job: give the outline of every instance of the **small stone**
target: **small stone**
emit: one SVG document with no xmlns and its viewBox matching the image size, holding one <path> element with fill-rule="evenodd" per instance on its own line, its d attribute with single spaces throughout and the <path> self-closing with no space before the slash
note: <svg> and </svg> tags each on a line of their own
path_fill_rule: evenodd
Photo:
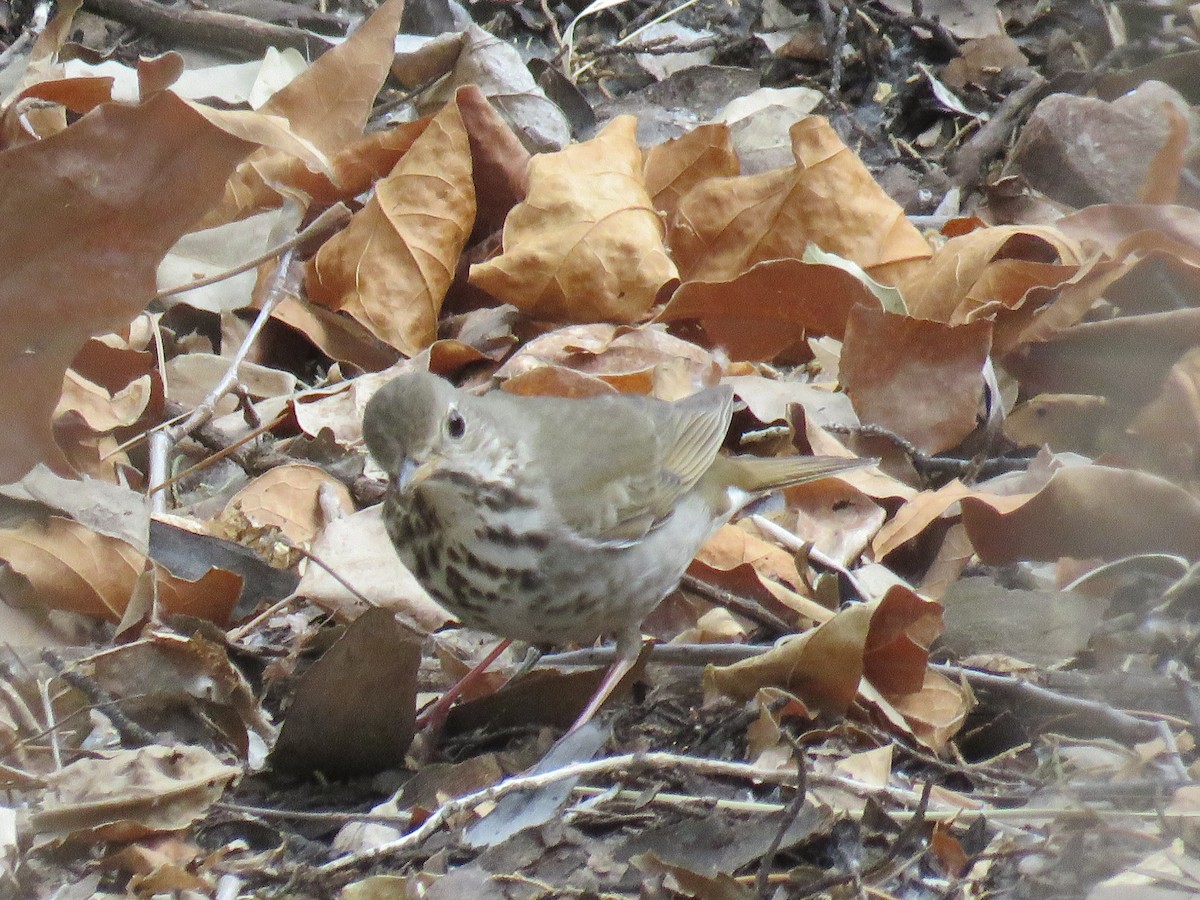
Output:
<svg viewBox="0 0 1200 900">
<path fill-rule="evenodd" d="M 1200 122 L 1179 93 L 1163 83 L 1150 81 L 1112 102 L 1065 94 L 1050 95 L 1037 106 L 1025 127 L 1011 157 L 1006 174 L 1021 174 L 1029 185 L 1053 199 L 1079 207 L 1100 203 L 1137 203 L 1152 161 L 1165 145 L 1171 129 L 1164 104 L 1172 104 L 1188 119 L 1193 149 L 1200 137 Z"/>
</svg>

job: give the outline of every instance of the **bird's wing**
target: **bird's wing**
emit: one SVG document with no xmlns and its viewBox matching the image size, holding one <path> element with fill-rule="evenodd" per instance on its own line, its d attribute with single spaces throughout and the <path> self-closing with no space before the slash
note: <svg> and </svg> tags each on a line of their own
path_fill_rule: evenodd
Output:
<svg viewBox="0 0 1200 900">
<path fill-rule="evenodd" d="M 539 417 L 540 427 L 528 437 L 537 444 L 529 455 L 534 459 L 552 458 L 554 462 L 539 472 L 566 526 L 585 541 L 620 545 L 636 541 L 670 517 L 677 502 L 709 469 L 724 439 L 731 418 L 733 394 L 731 388 L 721 387 L 706 390 L 673 404 L 644 398 L 608 397 L 570 401 L 547 401 L 560 409 L 547 407 L 547 415 Z M 578 414 L 586 408 L 586 418 Z"/>
</svg>

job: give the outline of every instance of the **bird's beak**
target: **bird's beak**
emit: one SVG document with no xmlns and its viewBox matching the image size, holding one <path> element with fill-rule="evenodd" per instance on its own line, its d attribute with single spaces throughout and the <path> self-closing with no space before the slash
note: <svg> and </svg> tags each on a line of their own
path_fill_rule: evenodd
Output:
<svg viewBox="0 0 1200 900">
<path fill-rule="evenodd" d="M 411 458 L 405 458 L 402 462 L 394 481 L 402 492 L 418 485 L 432 475 L 438 468 L 442 460 L 440 456 L 434 455 L 423 462 L 419 462 Z"/>
</svg>

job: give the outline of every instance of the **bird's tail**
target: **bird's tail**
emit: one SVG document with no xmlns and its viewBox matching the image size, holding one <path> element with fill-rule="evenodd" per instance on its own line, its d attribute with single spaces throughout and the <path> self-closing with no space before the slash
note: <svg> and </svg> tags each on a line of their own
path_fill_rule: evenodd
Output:
<svg viewBox="0 0 1200 900">
<path fill-rule="evenodd" d="M 803 456 L 766 458 L 747 456 L 732 457 L 718 457 L 721 465 L 727 465 L 730 474 L 729 483 L 751 495 L 818 480 L 836 474 L 877 464 L 879 460 L 825 456 Z"/>
</svg>

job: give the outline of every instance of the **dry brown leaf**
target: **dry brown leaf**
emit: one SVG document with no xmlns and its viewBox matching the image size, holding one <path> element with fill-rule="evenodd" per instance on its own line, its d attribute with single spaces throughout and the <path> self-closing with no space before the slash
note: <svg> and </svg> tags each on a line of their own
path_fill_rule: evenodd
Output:
<svg viewBox="0 0 1200 900">
<path fill-rule="evenodd" d="M 494 375 L 500 379 L 508 378 L 504 388 L 519 393 L 550 393 L 562 396 L 580 396 L 603 391 L 594 385 L 587 387 L 588 379 L 599 379 L 624 393 L 647 394 L 666 400 L 680 399 L 718 381 L 721 367 L 711 354 L 692 343 L 669 335 L 662 326 L 627 327 L 597 323 L 560 328 L 527 342 Z M 533 390 L 529 376 L 544 367 L 572 370 L 585 378 L 581 379 L 560 373 L 552 379 L 542 374 L 544 391 Z M 554 390 L 554 378 L 560 382 L 567 393 Z"/>
<path fill-rule="evenodd" d="M 346 516 L 354 512 L 354 502 L 347 487 L 315 465 L 291 464 L 276 467 L 253 480 L 230 499 L 225 510 L 239 509 L 253 526 L 277 528 L 294 543 L 308 546 L 325 525 L 326 512 L 319 497 L 323 489 Z"/>
<path fill-rule="evenodd" d="M 910 314 L 916 317 L 954 324 L 974 321 L 1020 307 L 1034 288 L 1054 288 L 1073 276 L 1084 260 L 1083 251 L 1075 241 L 1053 226 L 997 226 L 978 228 L 946 241 L 923 267 L 909 269 L 899 284 Z"/>
<path fill-rule="evenodd" d="M 455 95 L 455 101 L 462 115 L 470 144 L 476 197 L 478 206 L 473 239 L 479 240 L 501 229 L 510 210 L 525 198 L 528 190 L 528 170 L 530 155 L 504 119 L 494 108 L 478 86 L 472 84 L 459 88 Z"/>
<path fill-rule="evenodd" d="M 452 617 L 431 598 L 399 560 L 384 529 L 380 506 L 376 505 L 330 523 L 321 531 L 313 545 L 312 552 L 335 571 L 348 579 L 351 585 L 373 605 L 391 611 L 417 633 L 433 632 L 452 621 Z M 319 566 L 309 565 L 294 593 L 309 599 L 343 621 L 352 621 L 366 611 L 363 602 Z"/>
<path fill-rule="evenodd" d="M 274 95 L 261 109 L 266 114 L 285 116 L 294 132 L 312 143 L 328 156 L 334 155 L 361 137 L 379 91 L 388 74 L 394 51 L 393 41 L 398 30 L 405 0 L 386 0 L 341 43 L 324 53 L 310 66 Z"/>
<path fill-rule="evenodd" d="M 1137 407 L 1152 400 L 1161 390 L 1165 379 L 1173 366 L 1185 353 L 1200 343 L 1200 308 L 1191 307 L 1177 310 L 1082 323 L 1063 330 L 1043 342 L 1025 346 L 1003 357 L 1004 368 L 1020 382 L 1024 391 L 1030 394 L 1047 393 L 1090 394 L 1105 397 L 1109 402 Z"/>
<path fill-rule="evenodd" d="M 517 47 L 470 22 L 465 29 L 461 49 L 452 72 L 418 97 L 418 109 L 423 113 L 446 102 L 463 86 L 476 85 L 505 119 L 531 152 L 546 153 L 561 150 L 570 141 L 570 127 L 562 110 L 548 98 L 542 88 L 535 80 Z"/>
<path fill-rule="evenodd" d="M 441 303 L 453 278 L 458 257 L 473 227 L 475 208 L 468 137 L 456 105 L 449 104 L 439 113 L 388 176 L 377 183 L 373 197 L 344 230 L 325 243 L 310 263 L 307 274 L 308 297 L 315 303 L 349 313 L 375 336 L 411 357 L 434 342 Z"/>
<path fill-rule="evenodd" d="M 880 281 L 889 282 L 930 255 L 928 243 L 907 221 L 901 208 L 882 191 L 860 160 L 840 142 L 825 119 L 813 116 L 796 123 L 791 130 L 796 166 L 747 177 L 710 179 L 696 186 L 680 202 L 668 237 L 672 252 L 685 281 L 729 282 L 759 262 L 777 259 L 801 259 L 808 243 L 859 264 Z"/>
<path fill-rule="evenodd" d="M 335 313 L 296 297 L 286 297 L 272 311 L 272 318 L 301 333 L 320 350 L 334 360 L 352 365 L 366 371 L 376 371 L 388 368 L 398 360 L 399 354 L 393 349 L 386 346 L 354 319 Z"/>
<path fill-rule="evenodd" d="M 421 659 L 421 643 L 386 610 L 373 608 L 354 621 L 326 653 L 304 673 L 297 687 L 272 754 L 273 767 L 288 771 L 319 772 L 334 776 L 370 773 L 402 765 L 415 731 L 417 675 Z M 355 734 L 355 740 L 345 740 L 347 734 Z"/>
<path fill-rule="evenodd" d="M 689 567 L 689 571 L 709 583 L 717 585 L 740 595 L 765 601 L 778 596 L 772 589 L 773 584 L 782 584 L 794 592 L 808 593 L 805 581 L 798 570 L 793 556 L 775 544 L 735 525 L 725 525 L 704 544 Z M 796 611 L 805 613 L 807 618 L 823 621 L 830 617 L 831 613 L 810 600 L 806 608 Z"/>
<path fill-rule="evenodd" d="M 0 530 L 0 556 L 33 585 L 32 599 L 47 608 L 66 610 L 120 622 L 147 562 L 144 555 L 120 538 L 101 535 L 76 522 L 59 517 L 50 517 L 44 526 L 30 520 L 16 528 Z M 226 625 L 240 594 L 242 581 L 238 575 L 213 568 L 196 582 L 184 580 L 155 565 L 154 574 L 160 607 L 164 613 L 182 612 Z"/>
<path fill-rule="evenodd" d="M 1111 437 L 1112 429 L 1125 419 L 1104 397 L 1087 394 L 1038 394 L 1012 410 L 1005 420 L 1003 432 L 1006 437 L 1022 446 L 1046 446 L 1055 451 L 1072 450 L 1094 456 L 1104 444 L 1103 438 L 1106 433 Z"/>
<path fill-rule="evenodd" d="M 1054 560 L 1063 557 L 1114 559 L 1144 552 L 1173 552 L 1188 558 L 1200 557 L 1200 501 L 1181 488 L 1152 474 L 1089 464 L 1057 470 L 1043 489 L 1034 494 L 1014 497 L 976 496 L 963 498 L 963 521 L 977 553 L 988 565 L 1002 565 L 1021 560 Z"/>
<path fill-rule="evenodd" d="M 644 179 L 654 207 L 669 220 L 684 195 L 697 185 L 713 177 L 734 177 L 739 174 L 740 168 L 728 124 L 707 124 L 699 126 L 681 136 L 652 147 L 646 154 L 644 166 Z"/>
<path fill-rule="evenodd" d="M 150 833 L 182 830 L 203 816 L 233 780 L 241 776 L 241 768 L 223 764 L 214 754 L 204 748 L 179 744 L 172 746 L 153 745 L 135 750 L 115 750 L 100 758 L 77 760 L 49 777 L 50 785 L 30 819 L 30 827 L 35 834 L 89 841 L 128 841 Z"/>
<path fill-rule="evenodd" d="M 64 379 L 63 390 L 53 414 L 56 420 L 69 413 L 75 414 L 95 433 L 106 433 L 135 424 L 146 411 L 153 394 L 152 380 L 149 375 L 144 375 L 131 382 L 115 394 L 81 376 L 69 368 Z"/>
<path fill-rule="evenodd" d="M 929 647 L 941 631 L 941 606 L 916 595 L 912 590 L 898 585 L 876 601 L 844 608 L 827 621 L 802 635 L 777 645 L 765 654 L 725 667 L 708 666 L 703 677 L 707 696 L 716 691 L 736 699 L 749 699 L 763 686 L 781 686 L 825 713 L 844 714 L 862 689 L 865 699 L 880 707 L 889 706 L 880 691 L 897 698 L 925 691 Z M 928 697 L 917 706 L 950 735 L 956 728 L 951 716 L 937 715 Z M 900 716 L 892 716 L 895 726 L 908 730 Z"/>
<path fill-rule="evenodd" d="M 954 326 L 885 312 L 876 307 L 861 305 L 852 309 L 841 357 L 841 378 L 861 422 L 883 426 L 906 438 L 926 452 L 936 453 L 957 445 L 974 430 L 983 395 L 983 369 L 991 347 L 992 323 L 982 321 Z"/>
<path fill-rule="evenodd" d="M 722 348 L 735 360 L 770 360 L 802 341 L 809 334 L 827 334 L 842 339 L 849 314 L 855 304 L 879 305 L 867 287 L 850 273 L 834 266 L 806 263 L 798 259 L 763 260 L 727 281 L 688 280 L 677 290 L 657 318 L 662 321 L 698 320 L 708 343 Z"/>
<path fill-rule="evenodd" d="M 510 376 L 503 384 L 503 391 L 524 396 L 547 396 L 577 399 L 618 393 L 616 388 L 600 378 L 558 365 L 540 365 Z"/>
<path fill-rule="evenodd" d="M 301 192 L 319 203 L 328 205 L 349 200 L 367 191 L 376 181 L 389 173 L 421 134 L 430 120 L 426 118 L 412 122 L 399 124 L 361 137 L 328 158 L 328 171 L 315 170 L 303 160 L 293 155 L 269 149 L 258 151 L 240 165 L 227 184 L 221 202 L 206 214 L 201 226 L 209 227 L 240 219 L 263 210 L 278 208 L 283 201 L 280 189 L 288 193 Z"/>
<path fill-rule="evenodd" d="M 892 697 L 919 691 L 927 680 L 926 669 L 930 648 L 943 631 L 941 604 L 925 599 L 905 585 L 894 585 L 875 603 L 869 604 L 873 609 L 870 625 L 862 653 L 864 674 L 877 689 Z"/>
<path fill-rule="evenodd" d="M 181 708 L 193 707 L 191 721 L 199 720 L 230 747 L 244 755 L 250 753 L 248 734 L 252 732 L 267 746 L 273 741 L 275 733 L 245 676 L 230 660 L 228 651 L 223 643 L 206 638 L 198 631 L 188 636 L 162 630 L 149 630 L 148 636 L 95 654 L 84 663 L 97 683 L 112 695 L 120 697 L 146 696 L 168 699 L 173 702 L 146 705 L 142 710 L 144 727 L 166 727 Z"/>
<path fill-rule="evenodd" d="M 888 705 L 903 718 L 904 729 L 936 753 L 942 753 L 951 739 L 958 733 L 975 704 L 975 697 L 968 686 L 957 684 L 938 672 L 926 668 L 923 682 L 917 690 L 900 695 L 888 697 Z"/>
<path fill-rule="evenodd" d="M 856 487 L 843 479 L 832 477 L 820 481 L 788 488 L 784 493 L 787 505 L 786 528 L 806 544 L 810 543 L 830 558 L 848 565 L 858 558 L 883 523 L 886 516 L 884 509 Z"/>
<path fill-rule="evenodd" d="M 405 0 L 387 0 L 340 44 L 325 52 L 309 67 L 271 97 L 259 112 L 284 119 L 293 135 L 317 149 L 329 168 L 326 173 L 285 148 L 264 147 L 246 160 L 231 179 L 220 204 L 203 220 L 206 227 L 228 222 L 281 204 L 281 191 L 299 190 L 330 203 L 346 199 L 368 188 L 370 181 L 387 173 L 420 132 L 423 123 L 412 123 L 367 136 L 362 135 L 376 96 L 388 74 Z"/>
<path fill-rule="evenodd" d="M 1170 463 L 1172 470 L 1187 478 L 1194 473 L 1197 462 L 1197 449 L 1200 443 L 1200 349 L 1194 349 L 1187 352 L 1172 368 L 1163 386 L 1162 392 L 1143 409 L 1129 426 L 1129 433 L 1144 442 L 1145 452 L 1152 455 L 1161 466 Z"/>
<path fill-rule="evenodd" d="M 1186 163 L 1192 138 L 1188 121 L 1176 105 L 1169 102 L 1163 102 L 1162 106 L 1169 125 L 1168 137 L 1162 148 L 1155 156 L 1149 166 L 1138 198 L 1144 205 L 1168 205 L 1174 203 L 1178 194 L 1183 167 Z"/>
<path fill-rule="evenodd" d="M 898 510 L 887 523 L 883 525 L 874 537 L 872 548 L 875 558 L 881 560 L 894 550 L 917 537 L 964 497 L 972 494 L 973 490 L 956 479 L 934 491 L 924 491 L 918 494 Z"/>
<path fill-rule="evenodd" d="M 168 91 L 134 108 L 107 105 L 82 118 L 56 137 L 0 153 L 0 181 L 9 186 L 0 197 L 0 268 L 7 273 L 0 288 L 0 311 L 6 324 L 0 339 L 0 379 L 22 389 L 7 392 L 0 402 L 0 417 L 6 424 L 0 455 L 0 481 L 16 480 L 41 459 L 62 466 L 63 459 L 53 440 L 49 425 L 67 367 L 91 335 L 121 328 L 140 312 L 155 294 L 155 270 L 161 257 L 214 201 L 233 167 L 253 146 L 213 127 Z M 83 182 L 71 173 L 88 172 Z M 168 187 L 186 183 L 187 191 Z M 110 237 L 123 235 L 117 246 Z"/>
<path fill-rule="evenodd" d="M 98 534 L 68 519 L 53 516 L 42 526 L 32 520 L 14 528 L 0 530 L 0 556 L 34 585 L 36 599 L 47 608 L 62 609 L 115 621 L 119 621 L 145 563 L 145 556 L 124 541 Z"/>
<path fill-rule="evenodd" d="M 632 322 L 642 317 L 653 304 L 660 289 L 677 274 L 662 245 L 663 228 L 642 180 L 642 155 L 636 141 L 636 120 L 624 115 L 610 122 L 593 140 L 569 146 L 560 152 L 535 156 L 530 163 L 528 197 L 509 214 L 504 230 L 502 255 L 471 267 L 470 283 L 537 318 L 573 322 Z"/>
<path fill-rule="evenodd" d="M 749 700 L 763 687 L 772 685 L 784 688 L 800 697 L 805 703 L 828 714 L 844 714 L 856 698 L 863 671 L 863 652 L 873 611 L 865 604 L 846 607 L 829 620 L 759 656 L 728 666 L 707 666 L 703 678 L 706 696 L 718 693 L 740 700 Z"/>
</svg>

